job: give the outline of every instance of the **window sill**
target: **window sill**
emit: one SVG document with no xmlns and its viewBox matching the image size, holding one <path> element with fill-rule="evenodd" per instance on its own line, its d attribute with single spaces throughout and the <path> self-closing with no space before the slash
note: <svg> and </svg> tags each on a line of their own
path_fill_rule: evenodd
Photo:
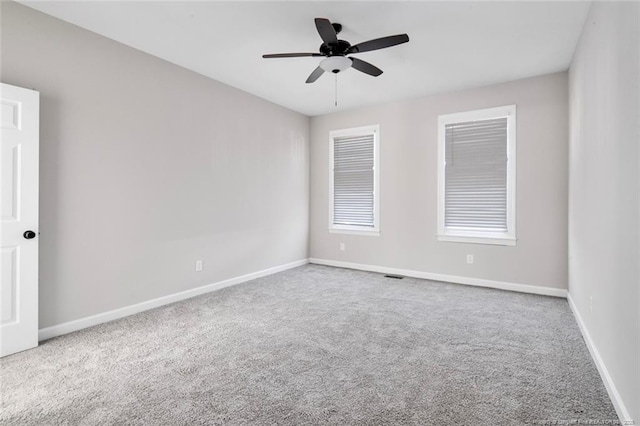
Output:
<svg viewBox="0 0 640 426">
<path fill-rule="evenodd" d="M 492 237 L 462 236 L 446 235 L 437 235 L 437 241 L 477 244 L 497 245 L 506 246 L 516 246 L 516 238 Z"/>
<path fill-rule="evenodd" d="M 351 227 L 347 226 L 341 227 L 334 226 L 329 228 L 329 233 L 342 234 L 356 235 L 369 236 L 376 236 L 376 237 L 380 235 L 380 230 L 371 228 L 370 229 L 359 227 Z"/>
</svg>

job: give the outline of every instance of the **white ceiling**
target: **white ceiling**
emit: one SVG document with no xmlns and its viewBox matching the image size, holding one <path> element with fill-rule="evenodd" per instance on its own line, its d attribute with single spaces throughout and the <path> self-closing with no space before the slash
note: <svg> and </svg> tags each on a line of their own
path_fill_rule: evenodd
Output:
<svg viewBox="0 0 640 426">
<path fill-rule="evenodd" d="M 568 68 L 589 7 L 589 2 L 357 2 L 287 2 L 117 1 L 24 1 L 26 5 L 291 109 L 311 116 L 385 102 L 487 85 L 560 71 Z M 407 32 L 411 42 L 379 51 L 362 53 L 356 56 L 383 69 L 384 73 L 377 78 L 349 69 L 338 75 L 338 107 L 334 106 L 334 75 L 326 73 L 314 84 L 305 84 L 305 80 L 323 58 L 261 59 L 263 53 L 300 52 L 316 52 L 322 42 L 314 26 L 314 17 L 323 17 L 342 24 L 343 30 L 338 37 L 354 44 L 370 39 Z"/>
</svg>

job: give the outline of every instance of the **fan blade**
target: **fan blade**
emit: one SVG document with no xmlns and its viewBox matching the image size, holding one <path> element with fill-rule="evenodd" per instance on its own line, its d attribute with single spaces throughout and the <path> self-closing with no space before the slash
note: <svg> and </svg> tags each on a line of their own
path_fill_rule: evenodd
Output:
<svg viewBox="0 0 640 426">
<path fill-rule="evenodd" d="M 327 44 L 337 44 L 338 42 L 337 35 L 335 30 L 328 19 L 322 18 L 315 18 L 315 24 L 318 32 L 323 41 Z"/>
<path fill-rule="evenodd" d="M 375 66 L 365 61 L 361 60 L 357 58 L 350 58 L 352 62 L 352 67 L 362 72 L 376 77 L 382 74 L 384 72 Z"/>
<path fill-rule="evenodd" d="M 306 83 L 312 83 L 316 81 L 324 72 L 324 71 L 321 67 L 317 67 L 309 76 L 306 81 Z"/>
<path fill-rule="evenodd" d="M 408 42 L 409 38 L 407 34 L 402 34 L 398 35 L 389 36 L 367 41 L 351 46 L 347 52 L 347 54 L 358 53 L 381 49 L 389 47 Z"/>
<path fill-rule="evenodd" d="M 279 53 L 277 54 L 265 54 L 261 56 L 264 58 L 282 58 L 303 57 L 318 57 L 325 56 L 319 53 Z"/>
</svg>

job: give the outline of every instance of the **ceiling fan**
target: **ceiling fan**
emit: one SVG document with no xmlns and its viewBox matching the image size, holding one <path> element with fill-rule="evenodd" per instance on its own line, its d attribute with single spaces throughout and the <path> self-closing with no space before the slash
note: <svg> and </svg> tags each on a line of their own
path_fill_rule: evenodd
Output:
<svg viewBox="0 0 640 426">
<path fill-rule="evenodd" d="M 408 42 L 409 38 L 407 34 L 394 35 L 375 39 L 352 45 L 347 41 L 338 39 L 337 35 L 342 31 L 342 25 L 338 23 L 332 23 L 326 18 L 315 18 L 315 24 L 318 32 L 323 41 L 319 49 L 319 53 L 288 53 L 266 54 L 261 57 L 266 58 L 318 57 L 326 57 L 308 77 L 305 83 L 313 83 L 325 72 L 338 73 L 352 67 L 359 71 L 376 77 L 382 74 L 382 70 L 371 64 L 355 57 L 349 57 L 349 55 L 371 51 L 385 48 Z"/>
</svg>

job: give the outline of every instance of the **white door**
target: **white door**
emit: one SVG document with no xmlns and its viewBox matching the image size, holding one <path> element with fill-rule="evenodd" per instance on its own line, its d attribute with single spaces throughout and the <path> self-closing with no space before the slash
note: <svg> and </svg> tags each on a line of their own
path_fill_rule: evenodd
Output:
<svg viewBox="0 0 640 426">
<path fill-rule="evenodd" d="M 0 357 L 38 346 L 38 225 L 39 151 L 39 92 L 5 84 L 0 85 L 0 125 L 1 129 L 0 142 L 1 146 L 0 161 L 1 196 L 0 200 L 1 224 L 0 234 L 1 252 L 0 275 Z"/>
</svg>

